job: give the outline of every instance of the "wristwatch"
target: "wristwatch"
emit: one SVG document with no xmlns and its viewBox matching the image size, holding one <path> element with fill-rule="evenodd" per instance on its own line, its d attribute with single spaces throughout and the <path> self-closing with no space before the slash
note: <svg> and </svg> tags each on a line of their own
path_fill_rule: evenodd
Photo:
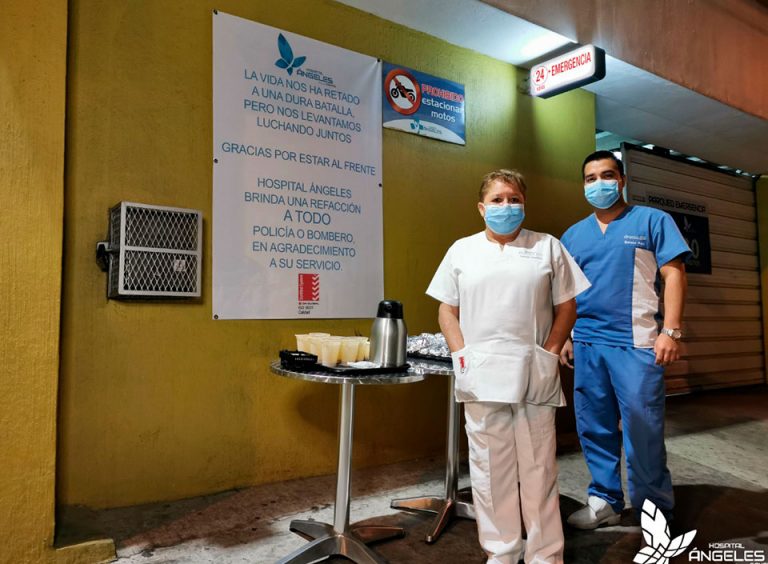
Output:
<svg viewBox="0 0 768 564">
<path fill-rule="evenodd" d="M 671 338 L 675 341 L 682 339 L 682 334 L 681 330 L 676 328 L 672 329 L 673 328 L 662 328 L 661 333 Z"/>
</svg>

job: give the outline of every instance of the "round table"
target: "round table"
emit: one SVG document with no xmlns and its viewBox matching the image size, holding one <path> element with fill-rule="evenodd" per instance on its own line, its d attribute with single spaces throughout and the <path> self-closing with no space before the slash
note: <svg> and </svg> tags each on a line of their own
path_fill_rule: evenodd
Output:
<svg viewBox="0 0 768 564">
<path fill-rule="evenodd" d="M 400 373 L 353 375 L 342 375 L 321 371 L 294 371 L 283 368 L 278 360 L 270 365 L 271 371 L 278 375 L 307 381 L 341 385 L 339 420 L 339 441 L 336 492 L 333 525 L 312 520 L 292 520 L 290 530 L 311 541 L 304 546 L 278 561 L 278 564 L 293 564 L 308 563 L 332 556 L 343 556 L 357 563 L 378 564 L 384 563 L 366 544 L 371 542 L 404 536 L 404 530 L 400 527 L 368 525 L 364 526 L 349 526 L 350 484 L 355 385 L 387 385 L 413 383 L 424 380 L 426 374 L 413 367 Z"/>
<path fill-rule="evenodd" d="M 434 543 L 453 517 L 475 519 L 475 513 L 470 489 L 458 490 L 459 460 L 460 405 L 454 398 L 455 377 L 451 361 L 433 361 L 410 357 L 408 361 L 413 371 L 428 375 L 440 375 L 449 377 L 447 430 L 445 492 L 443 497 L 434 496 L 418 497 L 392 500 L 390 507 L 437 514 L 426 537 L 426 543 Z"/>
</svg>

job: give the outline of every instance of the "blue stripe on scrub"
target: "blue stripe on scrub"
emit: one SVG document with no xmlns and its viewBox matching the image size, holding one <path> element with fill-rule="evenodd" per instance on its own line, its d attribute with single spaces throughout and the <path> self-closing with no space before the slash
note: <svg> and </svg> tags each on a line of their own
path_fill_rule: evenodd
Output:
<svg viewBox="0 0 768 564">
<path fill-rule="evenodd" d="M 622 421 L 623 443 L 627 461 L 629 496 L 633 507 L 639 511 L 645 499 L 651 499 L 661 511 L 669 516 L 675 504 L 670 474 L 667 467 L 664 433 L 665 394 L 663 368 L 655 364 L 655 354 L 652 349 L 642 349 L 585 343 L 577 341 L 574 345 L 575 379 L 574 402 L 578 430 L 585 458 L 592 477 L 587 494 L 605 499 L 617 513 L 624 508 L 620 469 L 622 435 L 617 425 Z"/>
</svg>

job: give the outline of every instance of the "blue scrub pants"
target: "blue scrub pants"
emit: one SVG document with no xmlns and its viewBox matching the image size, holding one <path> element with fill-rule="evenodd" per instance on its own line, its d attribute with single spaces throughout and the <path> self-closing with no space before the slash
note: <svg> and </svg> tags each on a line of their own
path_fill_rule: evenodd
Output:
<svg viewBox="0 0 768 564">
<path fill-rule="evenodd" d="M 670 473 L 667 467 L 664 440 L 665 391 L 662 367 L 655 364 L 655 354 L 652 350 L 574 342 L 575 377 L 574 402 L 578 433 L 586 461 L 592 477 L 587 494 L 603 498 L 618 514 L 624 506 L 620 469 L 622 441 L 627 461 L 629 499 L 636 511 L 640 511 L 645 499 L 650 499 L 669 518 L 675 505 Z M 619 418 L 622 428 L 619 432 Z"/>
</svg>

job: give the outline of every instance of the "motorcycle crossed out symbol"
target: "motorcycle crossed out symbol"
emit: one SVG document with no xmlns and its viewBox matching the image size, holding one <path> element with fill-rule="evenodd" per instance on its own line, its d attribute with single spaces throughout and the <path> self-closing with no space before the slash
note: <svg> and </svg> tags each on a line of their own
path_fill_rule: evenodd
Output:
<svg viewBox="0 0 768 564">
<path fill-rule="evenodd" d="M 387 100 L 392 108 L 397 112 L 404 115 L 410 115 L 416 112 L 419 108 L 421 104 L 421 89 L 418 80 L 408 72 L 402 69 L 394 69 L 387 74 L 384 83 L 384 88 Z"/>
</svg>

